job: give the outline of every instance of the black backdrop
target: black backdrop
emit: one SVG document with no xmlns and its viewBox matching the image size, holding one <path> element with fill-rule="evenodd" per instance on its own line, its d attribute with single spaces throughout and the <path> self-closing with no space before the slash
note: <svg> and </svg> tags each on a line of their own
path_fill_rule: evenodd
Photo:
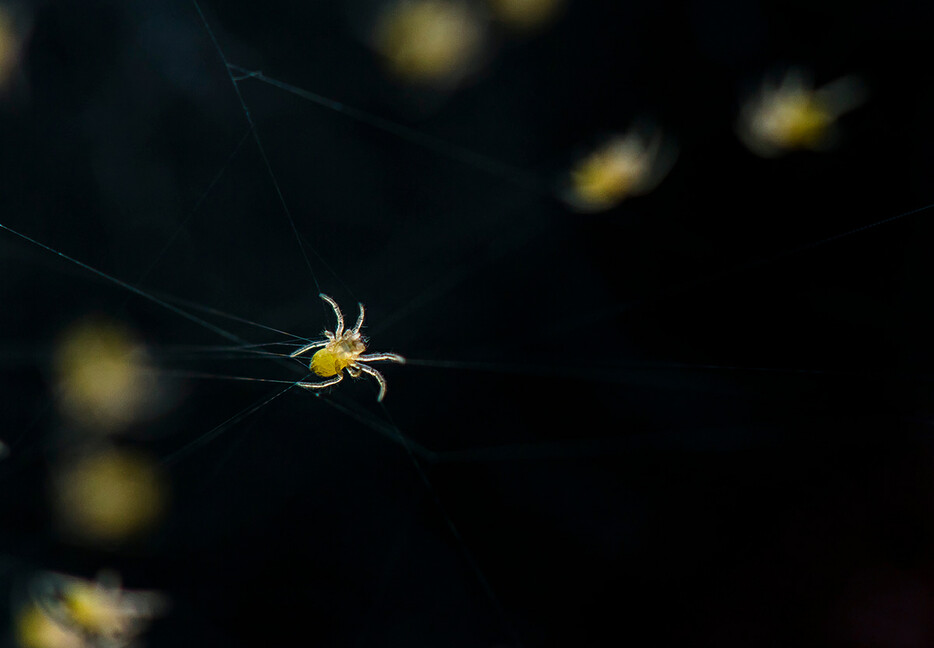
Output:
<svg viewBox="0 0 934 648">
<path fill-rule="evenodd" d="M 303 372 L 266 359 L 243 361 L 169 353 L 179 345 L 229 345 L 228 340 L 6 231 L 0 233 L 3 436 L 12 451 L 0 466 L 0 548 L 11 601 L 28 575 L 47 568 L 91 577 L 101 566 L 119 569 L 128 586 L 164 590 L 175 604 L 145 639 L 149 646 L 597 646 L 621 644 L 919 646 L 934 644 L 934 449 L 931 444 L 932 213 L 925 211 L 836 238 L 932 202 L 930 19 L 907 2 L 872 8 L 834 2 L 572 2 L 551 27 L 522 38 L 494 29 L 485 66 L 460 87 L 441 93 L 394 83 L 359 36 L 373 7 L 363 2 L 204 2 L 200 9 L 229 62 L 364 112 L 364 120 L 252 78 L 237 82 L 254 131 L 195 4 L 91 1 L 21 7 L 31 18 L 22 66 L 0 111 L 1 223 L 151 294 L 188 300 L 182 307 L 253 343 L 283 340 L 278 334 L 193 309 L 205 306 L 308 337 L 333 323 L 315 295 L 320 288 L 346 306 L 365 301 L 373 347 L 424 362 L 385 369 L 390 391 L 382 408 L 369 381 L 347 381 L 322 399 L 295 388 L 194 448 L 185 445 L 281 389 L 275 384 L 186 377 L 179 407 L 123 440 L 165 459 L 189 447 L 165 469 L 172 486 L 172 510 L 159 529 L 136 543 L 109 549 L 79 544 L 55 532 L 48 483 L 64 441 L 48 377 L 52 343 L 65 325 L 87 313 L 106 313 L 140 330 L 173 385 L 184 371 L 294 381 Z M 842 139 L 834 150 L 759 160 L 734 135 L 738 107 L 765 75 L 798 65 L 822 84 L 851 73 L 863 79 L 869 99 L 841 120 Z M 576 214 L 551 192 L 575 157 L 605 136 L 648 117 L 678 140 L 679 160 L 657 191 L 600 214 Z"/>
</svg>

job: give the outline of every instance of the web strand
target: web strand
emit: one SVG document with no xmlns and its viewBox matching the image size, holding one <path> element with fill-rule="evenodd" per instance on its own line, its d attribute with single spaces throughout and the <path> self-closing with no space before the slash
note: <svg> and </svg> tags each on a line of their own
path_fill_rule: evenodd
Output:
<svg viewBox="0 0 934 648">
<path fill-rule="evenodd" d="M 287 387 L 249 406 L 185 445 L 163 459 L 162 464 L 169 466 L 173 465 L 193 451 L 203 446 L 217 438 L 230 427 L 261 409 L 293 388 L 298 383 L 294 381 L 289 383 Z"/>
<path fill-rule="evenodd" d="M 231 333 L 175 306 L 126 282 L 93 267 L 79 260 L 34 239 L 1 223 L 0 228 L 74 264 L 106 280 L 154 303 L 202 327 L 238 344 L 248 344 L 246 341 Z"/>
<path fill-rule="evenodd" d="M 225 67 L 228 76 L 250 128 L 251 133 L 277 195 L 280 204 L 301 251 L 303 257 L 313 280 L 317 294 L 322 292 L 320 284 L 290 210 L 286 202 L 277 178 L 273 170 L 264 146 L 258 133 L 253 118 L 239 87 L 238 81 L 231 72 L 231 65 L 227 59 L 197 0 L 191 0 L 199 16 L 199 17 Z M 314 248 L 310 246 L 309 247 L 320 260 L 320 256 Z"/>
<path fill-rule="evenodd" d="M 342 103 L 282 81 L 267 76 L 260 71 L 250 71 L 237 65 L 228 63 L 228 69 L 240 73 L 238 77 L 230 76 L 235 81 L 253 79 L 267 84 L 382 131 L 443 156 L 461 163 L 481 170 L 523 189 L 543 193 L 550 193 L 547 183 L 527 172 L 489 157 L 450 143 L 417 130 Z"/>
<path fill-rule="evenodd" d="M 136 283 L 142 283 L 161 261 L 181 232 L 185 231 L 188 225 L 197 213 L 203 203 L 226 172 L 227 169 L 249 137 L 252 126 L 243 135 L 221 168 L 215 175 L 205 190 L 196 201 L 189 213 L 175 229 L 155 256 L 148 267 L 137 278 Z M 123 301 L 125 306 L 130 296 Z"/>
</svg>

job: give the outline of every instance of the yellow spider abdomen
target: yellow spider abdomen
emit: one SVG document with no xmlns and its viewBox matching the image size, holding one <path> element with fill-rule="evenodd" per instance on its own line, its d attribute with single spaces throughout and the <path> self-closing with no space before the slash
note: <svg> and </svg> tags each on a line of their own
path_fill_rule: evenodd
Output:
<svg viewBox="0 0 934 648">
<path fill-rule="evenodd" d="M 352 364 L 352 358 L 347 354 L 338 351 L 336 352 L 328 346 L 319 350 L 315 353 L 309 366 L 312 371 L 319 376 L 324 377 L 331 377 L 340 373 L 343 369 Z"/>
</svg>

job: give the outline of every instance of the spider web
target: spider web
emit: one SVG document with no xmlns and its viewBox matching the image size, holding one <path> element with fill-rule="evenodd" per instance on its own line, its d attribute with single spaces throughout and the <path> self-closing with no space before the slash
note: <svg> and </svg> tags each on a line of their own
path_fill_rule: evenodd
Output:
<svg viewBox="0 0 934 648">
<path fill-rule="evenodd" d="M 910 211 L 929 202 L 927 128 L 904 108 L 932 103 L 908 70 L 897 78 L 880 73 L 922 46 L 908 15 L 896 21 L 903 48 L 875 60 L 858 39 L 837 38 L 834 51 L 815 36 L 785 30 L 810 49 L 789 52 L 783 40 L 758 47 L 738 24 L 777 24 L 769 5 L 721 25 L 706 4 L 693 16 L 641 5 L 575 8 L 551 31 L 501 47 L 485 76 L 444 98 L 388 82 L 348 25 L 361 5 L 98 3 L 77 10 L 52 4 L 40 9 L 28 65 L 36 111 L 8 117 L 3 129 L 21 156 L 0 222 L 74 261 L 7 235 L 1 238 L 9 378 L 11 443 L 6 508 L 17 522 L 3 539 L 5 552 L 41 566 L 91 573 L 104 563 L 120 568 L 129 583 L 167 591 L 177 611 L 154 629 L 149 645 L 172 644 L 182 636 L 209 645 L 282 644 L 300 632 L 310 644 L 489 645 L 598 643 L 611 627 L 620 638 L 707 639 L 730 632 L 731 617 L 747 615 L 749 635 L 791 636 L 830 614 L 821 601 L 836 574 L 889 561 L 906 541 L 861 531 L 857 514 L 830 517 L 873 549 L 830 560 L 814 529 L 829 509 L 861 494 L 880 498 L 858 510 L 870 520 L 908 529 L 927 510 L 923 503 L 894 514 L 888 504 L 899 495 L 921 493 L 927 449 L 927 219 Z M 114 314 L 142 330 L 168 375 L 184 379 L 185 400 L 146 431 L 146 444 L 167 460 L 174 489 L 173 512 L 160 534 L 138 552 L 94 552 L 61 545 L 43 525 L 42 459 L 57 451 L 40 432 L 54 425 L 43 365 L 57 330 L 93 310 Z M 783 57 L 811 62 L 825 81 L 847 71 L 841 51 L 873 82 L 873 102 L 846 122 L 850 135 L 837 152 L 760 162 L 740 148 L 731 132 L 737 89 Z M 682 159 L 655 194 L 589 218 L 567 212 L 551 193 L 576 148 L 650 110 L 679 134 Z M 365 301 L 372 351 L 397 351 L 412 362 L 385 370 L 390 390 L 383 409 L 369 381 L 346 381 L 323 398 L 287 386 L 304 376 L 300 366 L 251 352 L 317 335 L 334 324 L 316 294 L 334 296 L 349 316 Z M 818 558 L 829 561 L 813 594 L 797 594 L 794 578 Z M 779 619 L 757 605 L 792 601 L 806 609 L 778 632 Z M 821 18 L 841 35 L 866 26 L 828 13 Z M 776 528 L 803 546 L 801 555 L 774 540 Z M 140 288 L 143 296 L 89 271 L 79 263 Z M 931 554 L 912 549 L 907 572 Z M 790 563 L 786 576 L 770 563 L 775 553 Z"/>
</svg>

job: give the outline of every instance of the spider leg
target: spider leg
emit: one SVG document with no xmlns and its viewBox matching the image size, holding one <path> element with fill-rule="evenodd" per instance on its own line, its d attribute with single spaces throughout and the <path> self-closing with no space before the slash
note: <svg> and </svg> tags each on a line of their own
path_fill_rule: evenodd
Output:
<svg viewBox="0 0 934 648">
<path fill-rule="evenodd" d="M 378 354 L 371 354 L 361 355 L 357 357 L 358 361 L 368 362 L 379 361 L 389 361 L 402 364 L 405 363 L 405 359 L 401 355 L 390 353 L 380 353 Z"/>
<path fill-rule="evenodd" d="M 364 306 L 362 303 L 358 303 L 360 311 L 359 316 L 353 329 L 353 334 L 358 334 L 362 326 L 364 319 Z"/>
<path fill-rule="evenodd" d="M 334 334 L 335 338 L 340 338 L 344 330 L 344 321 L 342 313 L 336 301 L 327 295 L 322 293 L 318 296 L 330 304 L 337 318 L 337 325 Z"/>
<path fill-rule="evenodd" d="M 346 368 L 351 378 L 359 378 L 362 372 L 359 368 L 353 365 L 351 365 Z"/>
<path fill-rule="evenodd" d="M 289 357 L 295 357 L 300 355 L 312 349 L 321 347 L 325 346 L 330 342 L 328 340 L 310 343 L 291 353 Z"/>
<path fill-rule="evenodd" d="M 380 372 L 366 365 L 360 364 L 355 365 L 362 372 L 370 375 L 376 379 L 379 384 L 379 393 L 377 399 L 378 402 L 382 402 L 385 396 L 386 390 L 386 383 L 385 379 Z"/>
<path fill-rule="evenodd" d="M 308 389 L 321 389 L 339 383 L 343 378 L 343 373 L 338 373 L 335 377 L 324 381 L 315 383 L 301 382 L 296 383 L 297 386 Z"/>
</svg>

